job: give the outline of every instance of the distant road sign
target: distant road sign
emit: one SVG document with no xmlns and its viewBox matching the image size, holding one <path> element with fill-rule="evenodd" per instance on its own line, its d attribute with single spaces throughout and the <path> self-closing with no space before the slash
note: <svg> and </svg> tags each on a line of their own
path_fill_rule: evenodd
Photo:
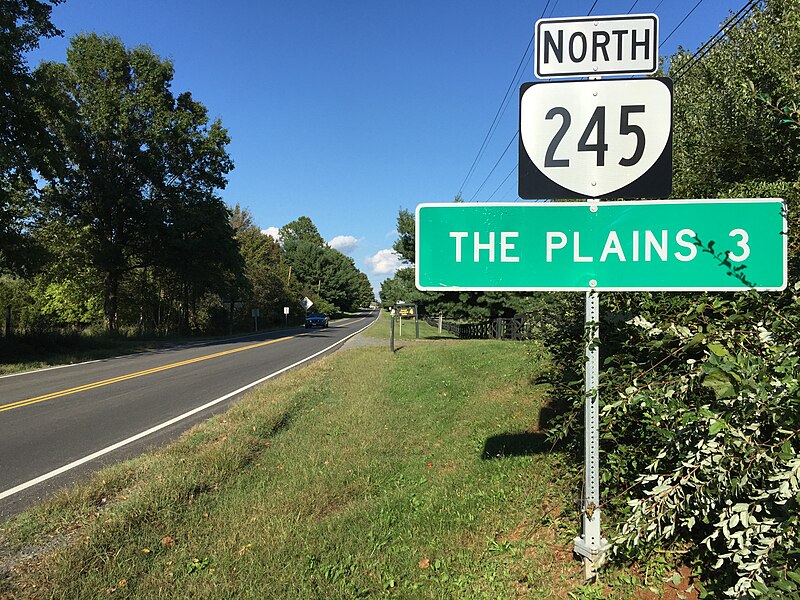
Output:
<svg viewBox="0 0 800 600">
<path fill-rule="evenodd" d="M 787 284 L 787 243 L 785 209 L 782 199 L 734 199 L 730 200 L 686 200 L 623 202 L 482 204 L 472 203 L 422 204 L 416 210 L 416 286 L 421 290 L 590 291 L 689 291 L 782 290 Z"/>
<path fill-rule="evenodd" d="M 396 307 L 401 317 L 416 317 L 417 308 L 416 304 L 398 304 Z"/>
<path fill-rule="evenodd" d="M 568 77 L 622 74 L 651 74 L 656 72 L 658 65 L 658 17 L 654 14 L 539 19 L 536 24 L 535 35 L 535 75 L 540 79 L 555 77 Z"/>
<path fill-rule="evenodd" d="M 519 196 L 524 199 L 572 198 L 662 198 L 670 195 L 672 178 L 672 82 L 667 77 L 646 79 L 532 83 L 522 84 L 520 101 L 519 172 Z"/>
<path fill-rule="evenodd" d="M 308 310 L 314 303 L 309 298 L 305 297 L 301 300 L 301 302 L 300 303 L 304 310 Z"/>
</svg>

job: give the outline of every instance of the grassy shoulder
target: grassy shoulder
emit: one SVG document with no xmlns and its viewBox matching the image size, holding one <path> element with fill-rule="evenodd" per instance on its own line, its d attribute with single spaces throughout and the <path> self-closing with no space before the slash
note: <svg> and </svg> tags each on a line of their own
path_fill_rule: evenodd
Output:
<svg viewBox="0 0 800 600">
<path fill-rule="evenodd" d="M 445 341 L 407 345 L 393 355 L 379 346 L 341 352 L 261 386 L 226 413 L 192 429 L 177 442 L 138 459 L 106 469 L 86 483 L 2 525 L 0 529 L 0 597 L 100 598 L 112 593 L 122 597 L 279 598 L 346 598 L 394 596 L 401 598 L 595 598 L 598 590 L 581 586 L 581 567 L 571 557 L 571 542 L 578 519 L 570 505 L 576 478 L 565 470 L 565 457 L 550 451 L 539 428 L 545 390 L 532 382 L 531 350 L 526 344 L 494 341 Z M 628 598 L 634 580 L 627 576 L 611 597 Z"/>
</svg>

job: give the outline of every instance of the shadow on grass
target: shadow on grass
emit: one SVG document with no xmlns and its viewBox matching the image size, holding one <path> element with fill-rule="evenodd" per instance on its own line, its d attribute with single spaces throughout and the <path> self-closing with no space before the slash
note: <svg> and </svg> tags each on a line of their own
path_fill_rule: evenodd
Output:
<svg viewBox="0 0 800 600">
<path fill-rule="evenodd" d="M 523 432 L 519 433 L 505 433 L 489 437 L 486 441 L 481 456 L 482 460 L 490 460 L 514 456 L 528 456 L 550 452 L 550 445 L 547 440 L 546 434 L 539 432 Z"/>
<path fill-rule="evenodd" d="M 481 457 L 482 461 L 514 456 L 527 456 L 550 453 L 554 448 L 552 442 L 548 441 L 546 430 L 551 419 L 558 414 L 558 410 L 550 406 L 545 406 L 540 409 L 537 431 L 511 432 L 490 436 L 485 442 Z"/>
</svg>

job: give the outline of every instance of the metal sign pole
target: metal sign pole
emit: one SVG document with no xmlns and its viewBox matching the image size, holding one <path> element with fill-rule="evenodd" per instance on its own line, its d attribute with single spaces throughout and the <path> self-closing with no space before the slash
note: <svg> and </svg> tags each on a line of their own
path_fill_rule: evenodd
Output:
<svg viewBox="0 0 800 600">
<path fill-rule="evenodd" d="M 585 330 L 587 337 L 585 372 L 585 462 L 584 495 L 582 499 L 583 535 L 574 539 L 574 551 L 583 557 L 584 569 L 584 577 L 587 582 L 595 580 L 605 552 L 609 549 L 610 545 L 601 535 L 601 518 L 599 484 L 599 351 L 599 294 L 595 291 L 586 292 Z"/>
</svg>

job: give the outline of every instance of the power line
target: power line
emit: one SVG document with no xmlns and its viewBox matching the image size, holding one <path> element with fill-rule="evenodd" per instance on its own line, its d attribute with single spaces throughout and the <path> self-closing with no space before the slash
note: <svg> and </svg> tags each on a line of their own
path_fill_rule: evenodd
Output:
<svg viewBox="0 0 800 600">
<path fill-rule="evenodd" d="M 511 139 L 504 150 L 500 157 L 496 162 L 486 177 L 470 199 L 470 203 L 475 198 L 484 186 L 495 170 L 517 137 L 517 132 L 515 132 Z"/>
<path fill-rule="evenodd" d="M 490 201 L 501 187 L 503 186 L 508 179 L 514 172 L 518 167 L 516 163 L 510 171 L 497 187 L 487 199 L 486 202 Z"/>
<path fill-rule="evenodd" d="M 592 13 L 594 9 L 597 4 L 598 0 L 594 0 L 593 4 L 592 5 L 587 14 L 587 16 L 590 16 Z"/>
<path fill-rule="evenodd" d="M 698 0 L 694 7 L 692 8 L 680 22 L 664 40 L 660 42 L 661 45 L 665 44 L 670 38 L 677 30 L 688 18 L 698 7 L 704 0 Z"/>
<path fill-rule="evenodd" d="M 740 10 L 729 18 L 711 38 L 702 46 L 684 63 L 677 68 L 674 73 L 669 73 L 675 83 L 709 53 L 717 43 L 724 39 L 729 29 L 736 27 L 750 14 L 761 0 L 748 0 Z"/>
<path fill-rule="evenodd" d="M 532 59 L 533 54 L 526 60 L 533 43 L 533 37 L 532 35 L 520 61 L 509 86 L 479 149 L 459 189 L 459 194 L 462 194 L 464 188 L 473 174 L 493 134 L 497 124 L 504 114 L 510 100 L 510 93 L 521 77 L 520 70 Z M 541 14 L 540 18 L 544 17 L 552 0 L 547 0 Z M 553 11 L 558 2 L 558 0 L 556 0 L 553 6 Z"/>
<path fill-rule="evenodd" d="M 531 37 L 527 47 L 502 100 L 496 112 L 493 120 L 488 130 L 472 164 L 459 189 L 460 195 L 474 171 L 477 164 L 485 151 L 486 146 L 494 131 L 496 124 L 504 111 L 512 89 L 514 88 L 519 73 L 525 63 L 525 59 L 532 47 L 533 37 Z"/>
</svg>

